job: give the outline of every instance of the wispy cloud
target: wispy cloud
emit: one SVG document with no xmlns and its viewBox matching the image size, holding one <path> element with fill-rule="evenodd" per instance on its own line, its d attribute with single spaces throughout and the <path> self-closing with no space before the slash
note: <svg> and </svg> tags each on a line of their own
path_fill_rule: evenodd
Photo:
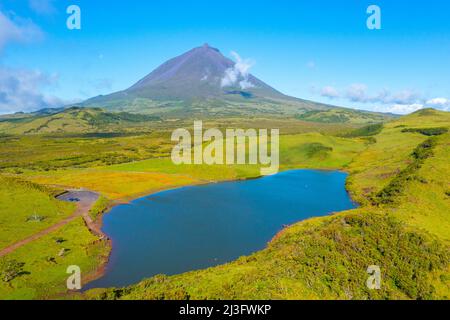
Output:
<svg viewBox="0 0 450 320">
<path fill-rule="evenodd" d="M 414 104 L 397 104 L 380 106 L 376 106 L 374 111 L 385 112 L 397 114 L 408 114 L 417 111 L 426 107 L 424 104 L 416 103 Z"/>
<path fill-rule="evenodd" d="M 392 92 L 388 89 L 384 89 L 375 94 L 371 94 L 367 85 L 362 83 L 355 83 L 350 85 L 345 89 L 341 89 L 331 86 L 324 86 L 319 92 L 320 96 L 330 99 L 335 99 L 339 98 L 353 103 L 370 104 L 370 109 L 383 112 L 390 112 L 400 114 L 405 114 L 413 112 L 423 108 L 434 108 L 447 111 L 450 111 L 450 99 L 444 98 L 435 98 L 431 99 L 427 98 L 417 91 L 407 89 L 402 91 Z"/>
<path fill-rule="evenodd" d="M 450 99 L 444 98 L 434 98 L 429 100 L 425 103 L 429 106 L 439 108 L 446 111 L 450 111 Z"/>
<path fill-rule="evenodd" d="M 225 72 L 224 76 L 221 81 L 221 87 L 228 87 L 237 85 L 243 90 L 254 87 L 249 78 L 250 70 L 253 66 L 254 62 L 248 59 L 242 59 L 239 54 L 233 51 L 232 54 L 236 61 L 235 65 L 231 68 L 228 68 Z"/>
<path fill-rule="evenodd" d="M 338 98 L 340 95 L 338 91 L 335 87 L 331 86 L 326 86 L 321 89 L 320 94 L 321 96 L 326 97 L 332 99 Z"/>
<path fill-rule="evenodd" d="M 43 33 L 39 27 L 35 25 L 32 21 L 28 19 L 24 19 L 12 14 L 8 15 L 0 11 L 0 52 L 9 42 L 24 42 L 33 41 L 42 37 Z"/>
<path fill-rule="evenodd" d="M 28 2 L 31 9 L 38 14 L 46 15 L 50 15 L 56 13 L 56 9 L 54 5 L 53 0 L 29 0 Z"/>
<path fill-rule="evenodd" d="M 367 87 L 365 84 L 355 83 L 357 84 L 353 84 L 347 89 L 346 96 L 350 101 L 357 102 L 366 102 L 368 99 L 367 91 Z"/>
<path fill-rule="evenodd" d="M 0 113 L 13 113 L 19 111 L 33 111 L 41 108 L 52 107 L 58 107 L 64 105 L 64 101 L 54 96 L 42 93 L 42 89 L 51 86 L 56 86 L 59 77 L 55 74 L 51 75 L 45 74 L 39 71 L 35 71 L 22 69 L 14 69 L 0 66 Z"/>
</svg>

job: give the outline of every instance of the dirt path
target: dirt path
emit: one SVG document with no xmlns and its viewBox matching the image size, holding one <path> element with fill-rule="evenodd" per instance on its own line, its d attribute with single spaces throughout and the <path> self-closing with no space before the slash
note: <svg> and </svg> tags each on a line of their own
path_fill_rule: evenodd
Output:
<svg viewBox="0 0 450 320">
<path fill-rule="evenodd" d="M 68 192 L 58 197 L 59 200 L 66 201 L 70 201 L 70 199 L 78 199 L 76 211 L 72 215 L 49 227 L 31 236 L 0 250 L 0 257 L 2 257 L 13 252 L 19 248 L 29 243 L 39 239 L 57 230 L 78 218 L 82 216 L 90 231 L 97 236 L 101 237 L 105 237 L 100 228 L 89 215 L 89 211 L 94 204 L 99 198 L 98 194 L 87 191 L 68 191 Z"/>
</svg>

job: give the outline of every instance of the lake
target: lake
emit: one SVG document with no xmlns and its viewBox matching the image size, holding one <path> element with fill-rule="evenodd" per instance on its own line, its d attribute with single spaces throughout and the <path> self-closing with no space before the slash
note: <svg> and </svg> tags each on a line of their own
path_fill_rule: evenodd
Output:
<svg viewBox="0 0 450 320">
<path fill-rule="evenodd" d="M 84 289 L 103 287 L 120 287 L 133 284 L 157 274 L 171 275 L 209 267 L 232 261 L 243 255 L 247 255 L 264 248 L 275 235 L 287 225 L 306 219 L 354 208 L 356 204 L 352 202 L 345 188 L 347 174 L 339 171 L 293 170 L 258 179 L 188 187 L 157 193 L 114 208 L 104 216 L 103 231 L 113 240 L 113 249 L 103 277 L 87 285 Z"/>
</svg>

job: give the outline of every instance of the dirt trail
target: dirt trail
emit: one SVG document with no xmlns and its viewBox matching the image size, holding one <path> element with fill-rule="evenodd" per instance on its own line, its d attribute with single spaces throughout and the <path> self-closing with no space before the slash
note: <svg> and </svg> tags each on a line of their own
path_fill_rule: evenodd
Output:
<svg viewBox="0 0 450 320">
<path fill-rule="evenodd" d="M 75 199 L 79 200 L 77 203 L 77 207 L 75 211 L 72 215 L 49 227 L 31 236 L 0 250 L 0 257 L 2 257 L 13 252 L 19 248 L 29 243 L 39 239 L 57 230 L 78 218 L 82 216 L 90 231 L 97 236 L 102 238 L 105 237 L 100 228 L 92 219 L 89 214 L 90 209 L 99 198 L 98 194 L 88 191 L 68 191 L 68 192 L 58 197 L 59 200 L 68 201 Z"/>
</svg>

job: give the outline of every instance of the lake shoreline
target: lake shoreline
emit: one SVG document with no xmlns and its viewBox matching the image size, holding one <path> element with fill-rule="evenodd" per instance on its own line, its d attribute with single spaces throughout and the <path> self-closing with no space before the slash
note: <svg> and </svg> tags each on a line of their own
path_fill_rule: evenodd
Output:
<svg viewBox="0 0 450 320">
<path fill-rule="evenodd" d="M 94 222 L 99 229 L 102 230 L 104 217 L 112 211 L 116 207 L 122 205 L 160 193 L 186 188 L 198 186 L 213 185 L 217 184 L 256 180 L 261 179 L 266 176 L 259 176 L 242 178 L 216 181 L 203 181 L 199 183 L 190 184 L 182 186 L 163 188 L 149 192 L 144 192 L 131 196 L 120 199 L 110 201 L 110 203 Z M 101 263 L 96 270 L 88 274 L 83 280 L 83 286 L 85 286 L 92 282 L 101 278 L 106 274 L 108 264 L 109 264 L 114 244 L 114 239 L 111 238 L 102 231 L 108 243 L 107 243 L 109 250 L 108 255 Z M 351 174 L 347 171 L 342 169 L 325 169 L 303 168 L 287 168 L 289 169 L 280 170 L 277 174 L 290 171 L 311 171 L 334 172 L 340 172 L 349 175 Z M 289 225 L 284 225 L 282 229 L 275 233 L 271 239 L 267 243 L 265 248 L 275 239 L 293 225 L 303 221 L 318 218 L 316 217 L 312 217 L 307 219 L 297 221 Z M 357 208 L 361 205 L 354 200 L 353 201 L 352 195 L 345 184 L 345 190 L 351 201 Z M 81 289 L 81 293 L 96 289 L 108 289 L 106 288 L 91 288 L 87 290 Z M 331 212 L 329 216 L 335 215 L 340 212 Z"/>
</svg>

